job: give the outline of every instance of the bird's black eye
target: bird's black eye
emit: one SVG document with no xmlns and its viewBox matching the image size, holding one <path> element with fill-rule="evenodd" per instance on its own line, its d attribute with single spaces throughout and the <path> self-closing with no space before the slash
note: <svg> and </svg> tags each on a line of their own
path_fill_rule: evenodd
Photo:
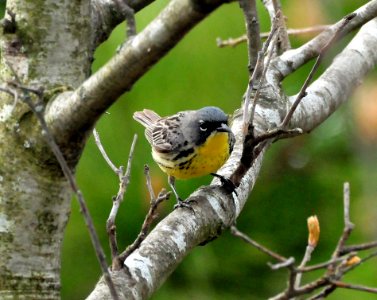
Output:
<svg viewBox="0 0 377 300">
<path fill-rule="evenodd" d="M 202 131 L 207 131 L 208 127 L 208 125 L 205 121 L 201 120 L 199 122 L 199 129 Z"/>
</svg>

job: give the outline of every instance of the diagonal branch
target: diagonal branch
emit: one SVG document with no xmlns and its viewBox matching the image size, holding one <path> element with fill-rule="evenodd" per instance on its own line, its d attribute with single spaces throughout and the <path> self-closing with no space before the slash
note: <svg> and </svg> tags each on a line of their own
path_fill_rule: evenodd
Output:
<svg viewBox="0 0 377 300">
<path fill-rule="evenodd" d="M 310 131 L 327 119 L 337 108 L 349 98 L 352 92 L 366 74 L 377 65 L 377 54 L 374 50 L 377 45 L 377 20 L 374 19 L 363 26 L 359 32 L 342 52 L 335 58 L 333 62 L 321 76 L 307 89 L 307 93 L 296 110 L 290 122 L 290 128 L 300 128 L 305 132 Z M 296 97 L 290 97 L 290 107 L 295 102 Z"/>
<path fill-rule="evenodd" d="M 304 96 L 306 95 L 306 90 L 313 78 L 315 73 L 319 67 L 319 66 L 322 61 L 324 56 L 327 52 L 330 47 L 332 47 L 341 34 L 343 29 L 356 15 L 354 14 L 350 14 L 343 19 L 340 25 L 337 29 L 334 34 L 320 51 L 319 55 L 316 60 L 309 74 L 300 90 L 300 91 L 290 109 L 282 122 L 281 126 L 284 130 L 288 125 L 291 119 L 294 112 Z"/>
<path fill-rule="evenodd" d="M 342 24 L 342 20 L 339 21 L 305 44 L 298 48 L 286 52 L 277 59 L 274 64 L 276 67 L 280 77 L 284 78 L 285 77 L 292 73 L 311 59 L 318 56 L 321 50 Z M 353 12 L 357 15 L 343 28 L 342 33 L 346 34 L 360 27 L 377 16 L 377 0 L 372 0 Z"/>
<path fill-rule="evenodd" d="M 210 13 L 226 1 L 222 0 L 205 1 L 173 0 L 167 6 L 144 30 L 124 45 L 120 51 L 104 66 L 89 78 L 73 93 L 62 94 L 50 103 L 46 111 L 46 119 L 59 145 L 63 146 L 74 140 L 78 132 L 88 132 L 99 117 L 123 93 L 130 90 L 135 82 L 143 75 L 172 48 L 184 37 L 186 33 L 202 20 Z"/>
</svg>

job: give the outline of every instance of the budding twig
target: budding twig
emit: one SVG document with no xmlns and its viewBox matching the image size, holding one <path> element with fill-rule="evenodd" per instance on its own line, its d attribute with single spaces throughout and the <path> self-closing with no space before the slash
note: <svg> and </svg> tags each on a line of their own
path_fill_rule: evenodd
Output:
<svg viewBox="0 0 377 300">
<path fill-rule="evenodd" d="M 298 268 L 301 269 L 305 267 L 307 263 L 311 260 L 311 256 L 318 242 L 320 229 L 319 222 L 317 216 L 312 216 L 307 219 L 308 229 L 309 233 L 308 242 L 304 256 Z M 298 273 L 295 279 L 294 286 L 295 289 L 298 289 L 300 286 L 302 277 L 302 273 Z"/>
</svg>

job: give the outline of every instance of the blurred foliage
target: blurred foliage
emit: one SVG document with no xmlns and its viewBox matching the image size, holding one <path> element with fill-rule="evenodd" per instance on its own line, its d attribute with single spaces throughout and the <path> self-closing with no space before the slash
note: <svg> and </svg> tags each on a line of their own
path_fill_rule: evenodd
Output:
<svg viewBox="0 0 377 300">
<path fill-rule="evenodd" d="M 360 111 L 357 101 L 344 106 L 327 121 L 309 135 L 276 143 L 267 153 L 260 177 L 250 198 L 238 221 L 238 227 L 258 241 L 286 256 L 293 256 L 300 260 L 304 252 L 307 238 L 306 217 L 317 214 L 321 225 L 320 243 L 313 256 L 313 263 L 328 259 L 342 230 L 342 186 L 344 181 L 350 181 L 352 190 L 351 219 L 357 225 L 350 242 L 355 243 L 375 239 L 377 234 L 376 221 L 376 139 L 364 140 L 362 128 L 369 128 L 362 115 L 374 112 L 366 106 Z M 132 168 L 131 182 L 117 219 L 118 238 L 121 249 L 133 241 L 138 232 L 148 207 L 148 201 L 143 174 L 143 164 L 150 164 L 156 191 L 167 186 L 166 177 L 153 163 L 141 126 L 132 120 L 132 113 L 143 108 L 153 109 L 162 115 L 168 115 L 180 110 L 194 109 L 207 105 L 216 105 L 231 113 L 238 107 L 247 84 L 247 67 L 246 46 L 218 49 L 215 41 L 217 37 L 226 38 L 244 34 L 243 17 L 236 2 L 222 7 L 201 23 L 181 41 L 179 45 L 137 82 L 132 90 L 119 99 L 100 120 L 97 126 L 104 146 L 115 164 L 125 166 L 133 136 L 136 132 L 139 136 Z M 271 259 L 227 233 L 204 247 L 197 247 L 184 261 L 152 299 L 198 299 L 265 299 L 284 289 L 287 277 L 286 271 L 272 272 L 266 264 Z M 101 273 L 75 199 L 72 200 L 72 213 L 63 244 L 62 267 L 62 299 L 83 299 L 92 290 Z M 91 137 L 77 169 L 77 176 L 103 244 L 109 257 L 105 224 L 111 205 L 111 199 L 118 189 L 117 178 L 104 162 Z M 365 1 L 325 1 L 283 1 L 283 7 L 288 18 L 288 27 L 301 27 L 334 22 Z M 108 41 L 99 47 L 93 67 L 94 72 L 110 59 L 124 39 L 125 29 L 124 24 L 118 27 Z M 370 261 L 345 277 L 346 281 L 373 286 L 377 285 L 376 261 Z M 156 2 L 137 14 L 137 25 L 139 32 L 168 4 L 165 0 Z M 297 93 L 308 72 L 310 64 L 283 81 L 283 85 L 288 94 Z M 180 194 L 187 196 L 197 187 L 210 181 L 210 177 L 178 182 Z M 360 299 L 373 299 L 372 295 L 348 290 L 338 290 L 328 299 L 341 299 L 353 297 Z M 262 32 L 269 29 L 267 15 L 258 1 Z M 171 211 L 174 201 L 168 201 L 161 210 L 161 218 Z M 306 39 L 294 38 L 293 47 L 302 44 Z M 303 277 L 308 280 L 319 273 Z M 355 122 L 353 111 L 357 111 Z"/>
</svg>

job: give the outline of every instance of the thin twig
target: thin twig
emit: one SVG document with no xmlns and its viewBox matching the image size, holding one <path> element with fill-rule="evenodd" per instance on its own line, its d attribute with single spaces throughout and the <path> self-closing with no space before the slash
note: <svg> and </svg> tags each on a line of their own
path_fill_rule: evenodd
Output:
<svg viewBox="0 0 377 300">
<path fill-rule="evenodd" d="M 243 12 L 245 20 L 246 26 L 246 33 L 248 41 L 248 55 L 249 63 L 248 61 L 249 76 L 253 73 L 256 66 L 258 56 L 258 52 L 259 52 L 261 48 L 260 31 L 259 24 L 258 15 L 256 7 L 256 0 L 239 0 L 240 6 Z"/>
<path fill-rule="evenodd" d="M 163 188 L 155 199 L 154 195 L 152 187 L 149 172 L 149 168 L 146 164 L 144 168 L 144 173 L 146 177 L 147 188 L 150 193 L 150 207 L 148 212 L 145 218 L 140 232 L 134 242 L 123 251 L 119 256 L 119 261 L 123 264 L 127 257 L 139 247 L 142 242 L 146 237 L 154 220 L 157 216 L 157 208 L 164 200 L 168 200 L 170 196 L 171 192 L 167 192 Z"/>
<path fill-rule="evenodd" d="M 290 257 L 285 261 L 280 263 L 274 264 L 268 263 L 269 267 L 273 270 L 277 270 L 282 268 L 293 267 L 293 265 L 295 262 L 295 261 L 294 257 Z"/>
<path fill-rule="evenodd" d="M 290 36 L 296 36 L 308 34 L 317 34 L 329 28 L 331 26 L 329 25 L 317 25 L 317 26 L 302 28 L 291 29 L 287 29 L 287 34 Z M 243 35 L 237 38 L 229 38 L 223 41 L 220 37 L 216 39 L 216 43 L 219 48 L 228 47 L 233 47 L 238 46 L 238 45 L 247 41 L 247 35 Z M 267 38 L 270 34 L 270 32 L 262 32 L 259 36 L 263 39 Z"/>
<path fill-rule="evenodd" d="M 272 41 L 269 53 L 267 57 L 267 60 L 263 67 L 263 71 L 258 84 L 257 91 L 256 91 L 253 99 L 252 108 L 250 113 L 250 117 L 248 123 L 253 124 L 256 106 L 258 99 L 259 99 L 261 90 L 265 80 L 267 71 L 270 65 L 271 59 L 274 52 L 273 50 L 278 40 L 279 28 L 277 28 L 276 33 L 276 35 Z M 271 37 L 273 36 L 275 31 L 273 29 L 271 32 Z M 267 40 L 265 44 L 266 46 L 268 40 Z"/>
<path fill-rule="evenodd" d="M 284 119 L 281 125 L 280 125 L 284 130 L 288 125 L 296 109 L 301 101 L 306 95 L 306 91 L 314 76 L 314 75 L 323 59 L 324 56 L 337 39 L 341 36 L 343 28 L 357 15 L 355 13 L 349 15 L 344 18 L 342 24 L 338 28 L 332 37 L 327 43 L 320 51 L 318 56 L 311 70 L 299 92 L 295 100 Z"/>
<path fill-rule="evenodd" d="M 243 132 L 245 137 L 248 131 L 249 123 L 253 128 L 253 120 L 255 109 L 256 103 L 259 97 L 261 88 L 264 82 L 264 79 L 270 63 L 273 51 L 273 47 L 275 46 L 276 38 L 270 48 L 270 52 L 268 57 L 266 63 L 264 61 L 267 54 L 267 51 L 274 36 L 278 28 L 277 25 L 277 20 L 280 15 L 277 15 L 273 22 L 271 31 L 269 36 L 265 42 L 261 51 L 258 52 L 257 61 L 248 83 L 247 89 L 245 94 L 245 98 L 243 114 Z M 259 81 L 257 86 L 257 90 L 254 96 L 252 109 L 249 116 L 249 105 L 251 97 L 252 92 L 255 88 L 255 81 Z"/>
<path fill-rule="evenodd" d="M 356 254 L 356 252 L 351 252 L 345 257 L 340 257 L 333 259 L 330 260 L 326 262 L 320 263 L 315 265 L 302 267 L 298 267 L 296 270 L 297 273 L 302 273 L 309 272 L 317 270 L 326 268 L 330 265 L 341 262 L 347 260 L 351 257 L 355 256 Z"/>
<path fill-rule="evenodd" d="M 340 255 L 343 255 L 348 253 L 351 252 L 370 249 L 377 247 L 377 241 L 372 241 L 372 242 L 355 245 L 345 246 L 343 248 L 340 252 Z"/>
<path fill-rule="evenodd" d="M 297 267 L 300 269 L 304 268 L 306 265 L 311 259 L 312 252 L 314 251 L 315 247 L 311 246 L 312 245 L 307 245 L 305 253 L 303 258 L 299 266 Z M 302 272 L 301 272 L 297 274 L 294 285 L 295 289 L 299 288 L 301 283 L 302 276 Z"/>
<path fill-rule="evenodd" d="M 146 184 L 150 197 L 150 202 L 152 203 L 156 197 L 153 188 L 151 178 L 149 172 L 149 167 L 150 166 L 146 165 L 144 167 L 144 172 L 146 179 Z"/>
<path fill-rule="evenodd" d="M 283 13 L 282 8 L 280 1 L 281 0 L 272 0 L 274 9 L 274 15 L 276 16 L 278 13 L 281 14 L 281 18 L 279 18 L 279 27 L 280 29 L 278 34 L 279 38 L 278 47 L 279 52 L 282 53 L 291 48 L 290 42 L 289 40 L 289 36 L 287 32 L 286 22 L 285 21 L 285 17 Z"/>
<path fill-rule="evenodd" d="M 311 259 L 312 254 L 316 247 L 318 243 L 320 235 L 320 224 L 316 215 L 312 215 L 314 216 L 310 216 L 307 220 L 308 230 L 308 241 L 304 256 L 298 268 L 301 269 L 305 267 L 306 265 Z M 300 287 L 303 274 L 302 272 L 298 273 L 297 274 L 294 284 L 294 289 L 298 289 Z"/>
<path fill-rule="evenodd" d="M 343 233 L 340 238 L 334 252 L 333 251 L 332 257 L 333 259 L 339 257 L 342 250 L 346 241 L 347 241 L 355 225 L 351 223 L 350 218 L 349 210 L 350 206 L 350 190 L 349 183 L 345 181 L 344 186 L 343 192 L 344 212 L 344 226 Z M 329 269 L 330 271 L 334 269 L 330 265 Z"/>
<path fill-rule="evenodd" d="M 134 152 L 137 139 L 137 135 L 135 134 L 132 142 L 128 158 L 126 171 L 124 171 L 123 165 L 118 168 L 113 164 L 106 152 L 101 142 L 98 132 L 94 128 L 93 132 L 96 144 L 104 158 L 110 167 L 115 173 L 119 178 L 119 189 L 117 195 L 112 199 L 113 203 L 109 216 L 106 223 L 106 228 L 109 238 L 109 242 L 112 258 L 112 270 L 119 270 L 122 266 L 118 259 L 118 249 L 116 233 L 116 228 L 115 221 L 121 202 L 123 201 L 124 195 L 130 182 L 131 164 Z"/>
<path fill-rule="evenodd" d="M 42 134 L 55 156 L 68 182 L 71 189 L 76 196 L 79 203 L 81 213 L 84 217 L 85 222 L 89 231 L 89 234 L 98 260 L 100 264 L 103 275 L 108 286 L 112 297 L 115 300 L 119 299 L 113 282 L 109 273 L 104 252 L 101 245 L 88 209 L 83 195 L 78 186 L 74 175 L 68 165 L 58 145 L 57 145 L 53 136 L 50 132 L 47 124 L 44 118 L 43 91 L 39 89 L 28 88 L 18 83 L 19 80 L 15 74 L 17 82 L 11 82 L 8 84 L 23 91 L 23 95 L 21 98 L 30 108 L 38 120 L 42 128 Z M 29 93 L 36 94 L 39 102 L 35 105 Z"/>
<path fill-rule="evenodd" d="M 94 127 L 93 131 L 93 135 L 95 140 L 95 142 L 98 148 L 105 160 L 113 171 L 118 175 L 120 173 L 118 168 L 113 164 L 111 160 L 107 154 L 101 142 L 100 137 L 97 130 Z"/>
<path fill-rule="evenodd" d="M 356 290 L 372 293 L 377 294 L 377 288 L 368 287 L 360 285 L 352 284 L 347 283 L 339 281 L 331 281 L 332 284 L 339 288 L 353 289 Z"/>
<path fill-rule="evenodd" d="M 240 238 L 260 251 L 264 253 L 281 262 L 286 262 L 288 259 L 283 256 L 280 255 L 260 244 L 245 234 L 238 230 L 236 226 L 232 225 L 234 226 L 229 227 L 232 234 L 233 235 Z"/>
<path fill-rule="evenodd" d="M 301 128 L 285 129 L 278 127 L 260 135 L 256 137 L 254 142 L 256 145 L 261 143 L 265 141 L 265 140 L 274 139 L 279 139 L 295 137 L 296 136 L 301 135 L 304 133 L 302 129 Z"/>
</svg>

